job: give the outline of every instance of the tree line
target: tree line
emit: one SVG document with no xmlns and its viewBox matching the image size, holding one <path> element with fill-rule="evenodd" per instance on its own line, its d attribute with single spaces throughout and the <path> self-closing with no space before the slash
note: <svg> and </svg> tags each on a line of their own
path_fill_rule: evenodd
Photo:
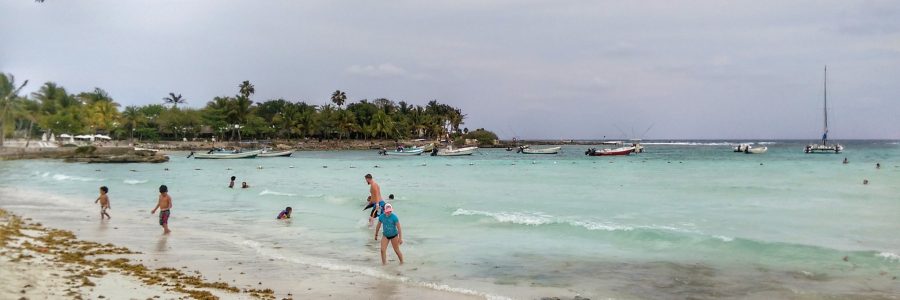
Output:
<svg viewBox="0 0 900 300">
<path fill-rule="evenodd" d="M 53 82 L 46 82 L 30 95 L 19 95 L 28 82 L 17 83 L 13 74 L 0 73 L 0 146 L 6 137 L 32 138 L 43 133 L 65 134 L 106 134 L 118 139 L 173 140 L 214 137 L 221 141 L 227 140 L 238 141 L 246 139 L 292 139 L 305 138 L 328 139 L 403 139 L 410 138 L 439 139 L 444 138 L 457 139 L 468 133 L 468 128 L 460 128 L 467 116 L 458 108 L 432 100 L 423 106 L 382 98 L 369 101 L 365 99 L 350 103 L 345 92 L 338 90 L 332 94 L 330 104 L 314 105 L 301 101 L 289 101 L 281 98 L 258 102 L 251 100 L 256 91 L 252 83 L 244 81 L 239 84 L 235 95 L 214 97 L 201 108 L 183 107 L 190 100 L 174 92 L 162 97 L 158 104 L 122 107 L 107 92 L 100 88 L 75 94 L 68 92 L 64 87 Z"/>
</svg>

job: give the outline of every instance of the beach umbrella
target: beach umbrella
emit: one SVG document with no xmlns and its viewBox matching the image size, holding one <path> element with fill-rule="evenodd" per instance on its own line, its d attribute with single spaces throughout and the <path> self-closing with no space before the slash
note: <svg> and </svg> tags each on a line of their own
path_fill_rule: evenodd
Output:
<svg viewBox="0 0 900 300">
<path fill-rule="evenodd" d="M 47 133 L 43 133 L 41 138 L 41 142 L 42 141 L 46 142 L 48 137 L 47 138 Z"/>
<path fill-rule="evenodd" d="M 95 138 L 107 140 L 111 140 L 111 137 L 105 135 L 101 135 L 99 134 L 94 136 Z"/>
<path fill-rule="evenodd" d="M 66 133 L 62 134 L 58 137 L 63 138 L 71 138 L 72 136 L 68 134 L 64 134 Z"/>
<path fill-rule="evenodd" d="M 93 136 L 91 135 L 77 135 L 73 137 L 76 139 L 93 139 Z"/>
<path fill-rule="evenodd" d="M 54 133 L 51 133 L 49 139 L 51 141 L 55 141 L 56 139 L 56 137 Z"/>
</svg>

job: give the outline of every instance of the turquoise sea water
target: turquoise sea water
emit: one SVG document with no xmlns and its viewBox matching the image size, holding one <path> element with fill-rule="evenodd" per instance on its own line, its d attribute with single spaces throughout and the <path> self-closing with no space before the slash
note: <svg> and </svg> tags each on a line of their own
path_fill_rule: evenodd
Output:
<svg viewBox="0 0 900 300">
<path fill-rule="evenodd" d="M 381 157 L 374 151 L 296 152 L 293 157 L 218 161 L 186 159 L 187 153 L 172 152 L 170 163 L 106 165 L 35 161 L 0 162 L 0 206 L 57 227 L 80 228 L 82 236 L 124 245 L 146 253 L 164 252 L 188 261 L 211 256 L 260 262 L 261 277 L 284 277 L 299 265 L 488 297 L 528 298 L 579 294 L 593 298 L 710 298 L 855 297 L 898 295 L 900 287 L 900 235 L 900 143 L 893 141 L 857 141 L 845 143 L 845 154 L 802 154 L 803 142 L 783 141 L 766 142 L 770 152 L 756 156 L 731 152 L 728 141 L 646 142 L 646 153 L 623 157 L 587 157 L 583 153 L 586 147 L 566 146 L 560 155 L 524 155 L 497 149 L 482 149 L 472 157 Z M 381 266 L 363 208 L 368 189 L 362 177 L 371 172 L 386 194 L 396 194 L 393 205 L 403 227 L 407 265 L 388 271 Z M 174 203 L 171 220 L 174 235 L 162 244 L 155 238 L 161 231 L 148 211 L 154 207 L 159 184 L 168 184 Z M 98 208 L 92 204 L 100 185 L 109 186 L 115 230 L 95 231 Z M 294 207 L 294 219 L 288 223 L 273 219 L 284 206 Z M 251 189 L 228 189 L 228 176 L 250 183 Z"/>
</svg>

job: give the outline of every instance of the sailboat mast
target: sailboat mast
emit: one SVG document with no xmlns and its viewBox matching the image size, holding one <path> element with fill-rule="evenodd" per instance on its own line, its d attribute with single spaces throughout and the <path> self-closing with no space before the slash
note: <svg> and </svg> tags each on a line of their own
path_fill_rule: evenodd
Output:
<svg viewBox="0 0 900 300">
<path fill-rule="evenodd" d="M 827 104 L 827 64 L 824 69 L 824 85 L 823 89 L 824 101 L 824 107 L 823 111 L 824 115 L 824 126 L 823 141 L 823 145 L 827 144 L 828 125 Z"/>
</svg>

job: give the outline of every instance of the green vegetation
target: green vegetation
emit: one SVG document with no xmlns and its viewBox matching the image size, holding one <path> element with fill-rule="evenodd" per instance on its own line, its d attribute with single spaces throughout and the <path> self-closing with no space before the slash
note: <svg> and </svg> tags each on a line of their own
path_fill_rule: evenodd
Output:
<svg viewBox="0 0 900 300">
<path fill-rule="evenodd" d="M 11 74 L 0 73 L 0 147 L 4 137 L 30 138 L 48 132 L 58 134 L 106 134 L 118 139 L 147 140 L 175 140 L 199 138 L 214 138 L 218 140 L 315 138 L 320 139 L 397 139 L 414 138 L 455 140 L 467 133 L 466 137 L 489 143 L 497 138 L 495 134 L 482 130 L 472 132 L 460 127 L 467 116 L 459 109 L 433 100 L 422 106 L 380 98 L 370 101 L 365 99 L 350 103 L 345 92 L 338 90 L 332 94 L 329 105 L 312 105 L 302 101 L 294 102 L 279 98 L 256 103 L 251 99 L 257 90 L 248 80 L 237 85 L 237 95 L 213 97 L 200 109 L 185 107 L 189 100 L 174 92 L 168 93 L 159 104 L 121 107 L 107 92 L 100 88 L 72 95 L 63 87 L 53 82 L 44 83 L 38 90 L 30 95 L 19 95 L 27 81 L 18 85 Z"/>
</svg>

